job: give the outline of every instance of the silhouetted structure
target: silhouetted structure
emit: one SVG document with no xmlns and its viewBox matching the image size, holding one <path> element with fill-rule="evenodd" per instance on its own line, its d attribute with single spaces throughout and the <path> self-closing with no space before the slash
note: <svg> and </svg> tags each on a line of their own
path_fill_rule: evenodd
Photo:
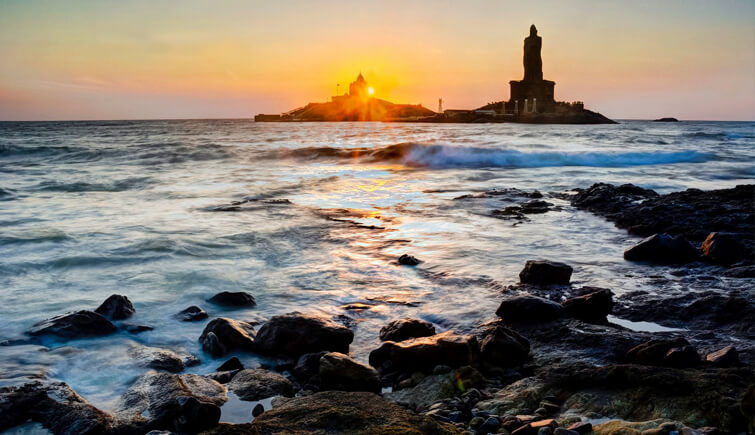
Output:
<svg viewBox="0 0 755 435">
<path fill-rule="evenodd" d="M 543 79 L 541 52 L 542 42 L 542 38 L 537 35 L 537 30 L 534 24 L 530 28 L 530 35 L 524 39 L 524 54 L 523 58 L 524 68 L 524 79 L 519 81 L 515 80 L 510 81 L 510 101 L 522 101 L 522 109 L 526 108 L 532 111 L 547 112 L 553 111 L 555 102 L 554 97 L 554 90 L 555 82 Z"/>
</svg>

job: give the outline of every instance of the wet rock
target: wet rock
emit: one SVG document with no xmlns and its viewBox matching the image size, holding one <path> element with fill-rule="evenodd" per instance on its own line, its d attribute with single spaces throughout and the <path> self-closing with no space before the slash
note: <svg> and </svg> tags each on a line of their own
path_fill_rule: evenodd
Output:
<svg viewBox="0 0 755 435">
<path fill-rule="evenodd" d="M 473 364 L 476 359 L 477 349 L 477 342 L 474 336 L 460 335 L 449 331 L 432 336 L 411 339 L 400 342 L 385 341 L 379 348 L 372 351 L 369 357 L 370 365 L 379 369 L 385 368 L 386 363 L 389 363 L 390 369 L 399 372 L 430 371 L 437 365 L 441 364 L 456 367 Z"/>
<path fill-rule="evenodd" d="M 730 367 L 738 365 L 740 363 L 737 351 L 731 344 L 715 352 L 710 353 L 706 355 L 706 361 L 720 367 Z"/>
<path fill-rule="evenodd" d="M 692 367 L 697 367 L 700 363 L 700 357 L 695 348 L 690 345 L 685 345 L 687 346 L 676 347 L 669 350 L 663 358 L 662 364 L 669 367 L 683 368 Z"/>
<path fill-rule="evenodd" d="M 330 351 L 344 353 L 348 353 L 349 346 L 353 339 L 353 332 L 344 326 L 324 317 L 297 313 L 291 313 L 273 317 L 259 329 L 256 338 L 256 348 L 260 353 L 274 354 L 297 357 L 303 354 L 321 351 Z"/>
<path fill-rule="evenodd" d="M 54 434 L 93 434 L 109 433 L 114 430 L 115 421 L 113 416 L 98 409 L 90 404 L 67 385 L 61 382 L 44 382 L 36 381 L 17 386 L 0 387 L 0 433 L 30 420 L 40 423 Z"/>
<path fill-rule="evenodd" d="M 121 328 L 131 334 L 137 334 L 143 332 L 154 330 L 154 327 L 148 325 L 144 325 L 128 323 L 122 323 Z"/>
<path fill-rule="evenodd" d="M 235 369 L 237 370 L 222 371 L 218 371 L 210 373 L 205 376 L 221 384 L 226 384 L 230 382 L 233 378 L 241 370 Z"/>
<path fill-rule="evenodd" d="M 533 199 L 520 204 L 521 209 L 522 213 L 527 214 L 539 214 L 548 212 L 553 204 L 549 202 L 542 200 L 537 199 Z"/>
<path fill-rule="evenodd" d="M 27 333 L 33 337 L 48 336 L 56 336 L 61 338 L 70 339 L 107 335 L 115 332 L 117 329 L 114 324 L 98 313 L 84 310 L 60 315 L 45 320 L 34 325 Z"/>
<path fill-rule="evenodd" d="M 128 389 L 121 398 L 117 406 L 116 416 L 143 422 L 148 429 L 161 429 L 179 432 L 197 432 L 216 426 L 220 417 L 220 407 L 227 399 L 224 386 L 203 376 L 187 374 L 181 375 L 150 371 L 138 378 Z"/>
<path fill-rule="evenodd" d="M 126 296 L 114 294 L 108 297 L 95 311 L 97 313 L 111 320 L 122 320 L 131 316 L 136 312 L 130 300 Z"/>
<path fill-rule="evenodd" d="M 613 306 L 613 293 L 608 289 L 598 289 L 586 294 L 565 300 L 561 303 L 565 310 L 567 315 L 571 317 L 590 322 L 601 322 L 606 320 L 606 316 L 611 313 Z"/>
<path fill-rule="evenodd" d="M 371 367 L 358 362 L 346 355 L 335 352 L 328 352 L 321 356 L 319 362 L 319 374 L 322 390 L 363 391 L 379 393 L 381 389 L 380 377 L 375 369 Z"/>
<path fill-rule="evenodd" d="M 408 339 L 434 335 L 436 333 L 435 328 L 432 323 L 418 319 L 405 318 L 392 321 L 380 329 L 379 337 L 381 341 L 402 341 Z"/>
<path fill-rule="evenodd" d="M 231 292 L 225 291 L 217 294 L 207 300 L 210 302 L 219 305 L 233 307 L 256 306 L 256 302 L 253 296 L 246 292 Z"/>
<path fill-rule="evenodd" d="M 731 233 L 717 232 L 711 232 L 703 242 L 700 247 L 703 260 L 716 264 L 729 265 L 739 262 L 748 258 L 747 248 L 738 240 L 740 236 Z"/>
<path fill-rule="evenodd" d="M 252 410 L 252 416 L 256 418 L 264 412 L 264 408 L 263 405 L 258 403 Z"/>
<path fill-rule="evenodd" d="M 738 266 L 740 267 L 735 267 L 728 270 L 722 275 L 735 278 L 755 278 L 755 266 Z"/>
<path fill-rule="evenodd" d="M 232 357 L 226 361 L 215 370 L 219 371 L 242 370 L 244 369 L 244 367 L 240 360 L 236 357 Z"/>
<path fill-rule="evenodd" d="M 569 284 L 570 279 L 573 269 L 565 263 L 556 262 L 545 260 L 528 260 L 519 275 L 521 284 L 548 285 L 556 284 L 565 285 Z"/>
<path fill-rule="evenodd" d="M 629 261 L 644 261 L 663 264 L 684 264 L 699 259 L 699 252 L 688 242 L 684 235 L 671 236 L 667 234 L 660 233 L 650 236 L 628 249 L 624 251 L 624 258 Z"/>
<path fill-rule="evenodd" d="M 480 344 L 480 358 L 485 363 L 495 367 L 508 367 L 521 365 L 529 358 L 530 344 L 528 340 L 515 331 L 501 324 L 495 322 L 484 326 L 479 342 Z"/>
<path fill-rule="evenodd" d="M 208 314 L 201 308 L 197 306 L 191 306 L 187 308 L 176 314 L 176 317 L 183 321 L 187 321 L 188 322 L 201 320 L 207 318 Z"/>
<path fill-rule="evenodd" d="M 626 355 L 626 359 L 631 362 L 639 364 L 676 367 L 692 367 L 699 364 L 699 356 L 694 348 L 690 346 L 688 341 L 681 337 L 672 339 L 655 339 L 641 344 L 627 351 Z"/>
<path fill-rule="evenodd" d="M 411 409 L 420 410 L 428 409 L 433 403 L 453 397 L 458 391 L 455 380 L 454 373 L 427 376 L 420 380 L 416 385 L 387 393 L 383 396 L 394 402 Z"/>
<path fill-rule="evenodd" d="M 249 401 L 253 401 L 275 396 L 293 396 L 293 385 L 290 381 L 280 374 L 262 369 L 246 369 L 238 372 L 228 384 L 228 389 L 232 391 L 242 400 Z"/>
<path fill-rule="evenodd" d="M 523 295 L 506 298 L 502 301 L 496 312 L 497 315 L 507 322 L 535 323 L 552 321 L 563 316 L 564 312 L 564 308 L 559 304 L 550 300 L 535 296 Z"/>
<path fill-rule="evenodd" d="M 319 370 L 320 358 L 328 352 L 322 351 L 324 352 L 310 353 L 301 355 L 298 359 L 296 364 L 293 369 L 293 374 L 299 379 L 306 381 L 310 379 L 314 376 L 319 376 Z"/>
<path fill-rule="evenodd" d="M 416 266 L 417 265 L 421 263 L 421 260 L 420 260 L 413 256 L 406 254 L 402 254 L 397 260 L 400 265 Z"/>
<path fill-rule="evenodd" d="M 567 429 L 571 431 L 573 431 L 583 435 L 592 432 L 593 428 L 592 424 L 589 422 L 576 422 L 568 427 Z"/>
<path fill-rule="evenodd" d="M 553 432 L 554 435 L 580 435 L 580 432 L 575 431 L 560 427 L 561 428 L 556 428 Z"/>
<path fill-rule="evenodd" d="M 210 321 L 203 331 L 199 339 L 203 349 L 214 356 L 219 356 L 230 350 L 235 349 L 251 351 L 255 351 L 255 334 L 254 327 L 250 324 L 246 322 L 225 318 L 217 318 Z"/>
<path fill-rule="evenodd" d="M 129 348 L 129 354 L 140 362 L 143 366 L 159 370 L 163 370 L 174 373 L 183 371 L 185 367 L 198 364 L 199 360 L 192 356 L 187 354 L 180 355 L 172 350 L 145 346 L 136 344 L 132 344 Z"/>
</svg>

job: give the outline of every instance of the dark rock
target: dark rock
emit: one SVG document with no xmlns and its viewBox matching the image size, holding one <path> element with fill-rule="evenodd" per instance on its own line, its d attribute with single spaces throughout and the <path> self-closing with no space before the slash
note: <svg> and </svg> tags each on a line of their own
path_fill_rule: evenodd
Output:
<svg viewBox="0 0 755 435">
<path fill-rule="evenodd" d="M 624 253 L 624 258 L 629 261 L 645 261 L 664 264 L 682 264 L 697 260 L 699 258 L 699 254 L 695 248 L 691 245 L 683 235 L 671 236 L 667 234 L 654 234 L 628 249 Z"/>
<path fill-rule="evenodd" d="M 319 370 L 320 358 L 328 352 L 322 351 L 324 352 L 310 353 L 301 355 L 298 359 L 296 364 L 293 369 L 293 374 L 299 379 L 306 381 L 313 377 L 319 375 Z"/>
<path fill-rule="evenodd" d="M 225 291 L 217 294 L 207 300 L 210 302 L 218 305 L 238 307 L 247 306 L 255 306 L 256 302 L 253 296 L 246 292 L 231 292 Z"/>
<path fill-rule="evenodd" d="M 441 364 L 456 367 L 473 364 L 476 359 L 477 349 L 476 337 L 456 334 L 450 331 L 432 336 L 417 338 L 398 342 L 386 341 L 379 348 L 372 351 L 369 357 L 370 365 L 379 369 L 384 368 L 386 363 L 390 363 L 391 370 L 399 372 L 407 372 L 420 371 L 429 372 L 437 365 Z"/>
<path fill-rule="evenodd" d="M 735 267 L 728 270 L 723 274 L 724 276 L 738 278 L 755 278 L 755 266 L 741 266 L 739 267 Z"/>
<path fill-rule="evenodd" d="M 529 358 L 530 344 L 528 340 L 515 331 L 503 325 L 494 322 L 484 326 L 480 341 L 480 354 L 481 360 L 485 363 L 495 367 L 508 367 L 521 365 Z"/>
<path fill-rule="evenodd" d="M 415 266 L 421 263 L 421 260 L 417 259 L 417 258 L 407 254 L 403 254 L 397 259 L 398 263 L 402 265 Z"/>
<path fill-rule="evenodd" d="M 197 398 L 188 396 L 180 396 L 175 399 L 175 406 L 163 417 L 163 421 L 169 422 L 165 425 L 170 429 L 180 433 L 191 432 L 198 432 L 216 426 L 220 419 L 221 415 L 220 407 L 214 404 L 200 401 Z"/>
<path fill-rule="evenodd" d="M 587 422 L 578 422 L 571 425 L 567 428 L 568 430 L 577 432 L 578 433 L 583 435 L 592 432 L 593 428 L 591 423 Z"/>
<path fill-rule="evenodd" d="M 255 332 L 253 326 L 246 322 L 225 318 L 217 318 L 209 322 L 203 331 L 199 339 L 203 349 L 214 356 L 222 355 L 227 351 L 234 349 L 253 351 L 255 350 Z"/>
<path fill-rule="evenodd" d="M 501 426 L 501 422 L 498 418 L 490 416 L 486 419 L 480 427 L 480 430 L 484 433 L 496 433 Z"/>
<path fill-rule="evenodd" d="M 143 366 L 159 370 L 163 370 L 174 373 L 180 372 L 184 370 L 186 366 L 199 364 L 199 360 L 190 355 L 181 355 L 171 350 L 134 344 L 129 347 L 129 355 L 141 362 Z"/>
<path fill-rule="evenodd" d="M 241 400 L 250 401 L 254 401 L 274 396 L 293 396 L 293 385 L 290 381 L 280 374 L 262 369 L 246 369 L 238 372 L 231 380 L 228 384 L 228 389 L 234 392 Z"/>
<path fill-rule="evenodd" d="M 319 363 L 319 374 L 322 390 L 329 390 L 356 391 L 363 391 L 380 393 L 381 389 L 380 377 L 375 369 L 371 367 L 358 362 L 346 355 L 334 352 L 328 352 L 321 356 Z"/>
<path fill-rule="evenodd" d="M 135 312 L 133 305 L 127 297 L 122 295 L 110 295 L 95 311 L 95 312 L 111 320 L 122 320 L 132 316 Z"/>
<path fill-rule="evenodd" d="M 670 367 L 680 368 L 697 367 L 700 363 L 700 357 L 695 348 L 689 344 L 685 346 L 672 348 L 667 352 L 662 361 L 663 365 Z"/>
<path fill-rule="evenodd" d="M 34 325 L 27 333 L 32 336 L 36 337 L 41 336 L 56 336 L 62 338 L 69 339 L 107 335 L 115 332 L 117 329 L 114 324 L 98 313 L 83 310 L 76 312 L 63 314 L 45 320 Z"/>
<path fill-rule="evenodd" d="M 709 353 L 706 357 L 706 361 L 720 367 L 730 367 L 738 365 L 740 363 L 737 351 L 731 344 L 715 352 Z"/>
<path fill-rule="evenodd" d="M 191 306 L 187 308 L 176 314 L 176 316 L 183 321 L 196 321 L 204 319 L 208 317 L 208 314 L 201 308 L 197 306 Z"/>
<path fill-rule="evenodd" d="M 700 249 L 702 253 L 702 259 L 715 264 L 730 265 L 739 262 L 748 258 L 747 248 L 739 241 L 739 236 L 731 233 L 717 232 L 711 232 L 702 243 Z"/>
<path fill-rule="evenodd" d="M 392 321 L 385 326 L 381 328 L 379 336 L 381 341 L 402 341 L 408 339 L 434 335 L 436 333 L 435 328 L 432 323 L 418 319 L 405 318 Z"/>
<path fill-rule="evenodd" d="M 521 283 L 540 285 L 546 285 L 557 284 L 564 285 L 568 284 L 573 270 L 571 267 L 563 263 L 544 260 L 528 260 L 519 275 Z"/>
<path fill-rule="evenodd" d="M 147 325 L 143 325 L 128 323 L 121 323 L 122 330 L 123 329 L 129 333 L 133 334 L 137 334 L 143 332 L 154 330 L 154 327 Z"/>
<path fill-rule="evenodd" d="M 598 290 L 576 297 L 568 299 L 562 302 L 562 305 L 566 311 L 566 315 L 585 321 L 605 321 L 607 315 L 611 313 L 613 306 L 613 293 L 608 289 L 598 289 Z"/>
<path fill-rule="evenodd" d="M 652 121 L 654 122 L 678 122 L 680 121 L 676 118 L 672 117 L 662 117 L 664 118 L 659 118 Z"/>
<path fill-rule="evenodd" d="M 580 435 L 580 432 L 575 431 L 564 428 L 556 428 L 553 432 L 554 435 Z"/>
<path fill-rule="evenodd" d="M 676 367 L 691 367 L 699 364 L 699 356 L 694 348 L 683 338 L 676 338 L 672 339 L 655 339 L 641 344 L 629 350 L 626 354 L 627 360 L 634 363 L 648 365 Z"/>
<path fill-rule="evenodd" d="M 233 378 L 240 370 L 231 370 L 229 371 L 219 371 L 210 373 L 205 376 L 221 384 L 226 384 L 230 382 Z"/>
<path fill-rule="evenodd" d="M 264 408 L 263 405 L 258 403 L 252 410 L 252 416 L 256 418 L 264 412 Z"/>
<path fill-rule="evenodd" d="M 297 357 L 303 354 L 321 351 L 329 351 L 347 353 L 349 346 L 353 339 L 353 332 L 344 326 L 326 318 L 317 316 L 298 313 L 290 313 L 284 315 L 274 316 L 260 328 L 255 340 L 257 351 L 262 353 L 283 355 Z"/>
<path fill-rule="evenodd" d="M 539 214 L 548 212 L 553 204 L 543 200 L 533 199 L 520 204 L 521 212 L 525 214 Z"/>
<path fill-rule="evenodd" d="M 237 357 L 232 357 L 226 361 L 220 366 L 215 370 L 220 371 L 241 370 L 245 369 L 243 365 Z"/>
<path fill-rule="evenodd" d="M 542 298 L 536 296 L 522 295 L 504 299 L 496 311 L 496 315 L 502 318 L 507 322 L 513 322 L 532 323 L 545 322 L 557 319 L 563 316 L 564 308 L 558 303 Z"/>
</svg>

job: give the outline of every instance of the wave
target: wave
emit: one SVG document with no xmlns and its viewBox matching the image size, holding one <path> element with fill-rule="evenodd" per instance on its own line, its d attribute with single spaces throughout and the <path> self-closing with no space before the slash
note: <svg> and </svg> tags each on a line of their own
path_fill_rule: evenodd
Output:
<svg viewBox="0 0 755 435">
<path fill-rule="evenodd" d="M 713 155 L 692 150 L 669 152 L 628 152 L 624 153 L 596 152 L 527 152 L 511 149 L 500 149 L 407 143 L 402 143 L 379 148 L 353 148 L 313 147 L 294 149 L 278 150 L 268 157 L 319 160 L 354 160 L 373 163 L 395 163 L 411 167 L 430 168 L 525 168 L 571 166 L 606 167 L 615 167 L 686 163 L 700 163 L 710 160 Z"/>
<path fill-rule="evenodd" d="M 38 184 L 35 189 L 40 191 L 63 192 L 120 192 L 130 190 L 144 189 L 148 187 L 152 184 L 152 179 L 148 177 L 131 177 L 123 179 L 97 183 L 77 182 L 45 181 Z"/>
</svg>

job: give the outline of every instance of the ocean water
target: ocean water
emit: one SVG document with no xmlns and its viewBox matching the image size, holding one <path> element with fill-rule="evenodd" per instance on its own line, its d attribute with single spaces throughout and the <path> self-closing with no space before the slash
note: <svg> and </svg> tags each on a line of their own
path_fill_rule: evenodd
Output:
<svg viewBox="0 0 755 435">
<path fill-rule="evenodd" d="M 753 182 L 755 175 L 755 123 L 733 122 L 655 123 L 630 120 L 617 125 L 575 126 L 502 124 L 298 123 L 257 123 L 247 120 L 0 123 L 0 340 L 17 337 L 37 321 L 68 311 L 95 308 L 111 293 L 128 295 L 138 311 L 128 322 L 154 326 L 155 330 L 134 335 L 123 332 L 102 338 L 0 348 L 0 386 L 41 374 L 66 382 L 96 405 L 113 410 L 119 395 L 145 370 L 127 351 L 136 343 L 196 354 L 203 363 L 186 371 L 207 374 L 223 361 L 202 353 L 197 340 L 206 322 L 187 323 L 176 320 L 174 314 L 191 305 L 200 305 L 211 315 L 258 322 L 277 314 L 295 311 L 319 313 L 349 324 L 356 332 L 351 354 L 364 361 L 378 342 L 378 329 L 392 319 L 408 316 L 430 320 L 440 330 L 468 331 L 481 322 L 492 319 L 505 287 L 518 281 L 518 274 L 526 260 L 543 258 L 567 262 L 574 267 L 573 283 L 612 288 L 616 294 L 653 287 L 653 278 L 661 275 L 690 290 L 724 289 L 732 283 L 718 280 L 699 285 L 674 276 L 672 267 L 649 268 L 623 261 L 622 251 L 639 240 L 600 218 L 571 208 L 567 202 L 548 195 L 599 182 L 632 183 L 664 193 L 688 188 L 715 189 Z M 511 188 L 540 191 L 559 209 L 518 222 L 496 218 L 491 211 L 513 204 L 509 195 L 480 195 Z M 205 301 L 219 291 L 246 291 L 256 296 L 256 308 L 227 310 Z M 405 252 L 424 260 L 419 267 L 398 266 L 394 260 Z M 249 367 L 270 362 L 251 354 L 238 354 Z"/>
</svg>

